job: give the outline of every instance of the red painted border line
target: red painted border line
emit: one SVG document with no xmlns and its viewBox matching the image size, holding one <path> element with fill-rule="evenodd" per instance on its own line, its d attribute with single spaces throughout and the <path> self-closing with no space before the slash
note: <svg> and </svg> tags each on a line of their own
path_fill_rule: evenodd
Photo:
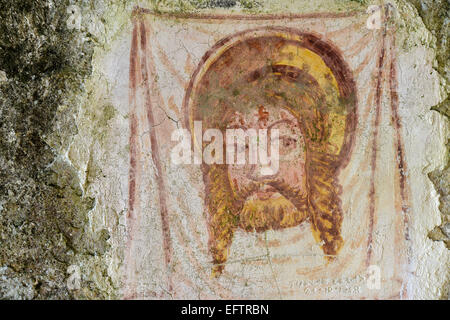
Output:
<svg viewBox="0 0 450 320">
<path fill-rule="evenodd" d="M 377 166 L 377 151 L 379 127 L 381 116 L 381 112 L 382 104 L 381 106 L 383 70 L 385 55 L 385 50 L 386 30 L 383 30 L 382 37 L 382 43 L 377 65 L 378 72 L 376 88 L 375 101 L 376 114 L 375 115 L 373 137 L 372 145 L 371 166 L 370 188 L 369 195 L 369 226 L 367 251 L 366 266 L 369 266 L 372 255 L 373 229 L 374 229 L 375 201 L 376 190 L 375 183 L 375 177 Z"/>
<path fill-rule="evenodd" d="M 392 32 L 391 49 L 390 82 L 389 80 L 392 120 L 394 125 L 396 136 L 395 135 L 396 140 L 395 145 L 397 153 L 397 162 L 399 177 L 400 196 L 401 198 L 404 228 L 405 238 L 408 242 L 410 240 L 409 225 L 409 216 L 410 212 L 409 197 L 409 190 L 406 173 L 407 167 L 405 160 L 404 142 L 401 133 L 402 126 L 398 112 L 399 104 L 398 93 L 397 86 L 398 88 L 397 67 L 395 44 L 395 34 Z M 408 254 L 408 265 L 410 261 L 410 254 Z"/>
<path fill-rule="evenodd" d="M 233 14 L 220 14 L 198 13 L 157 12 L 147 8 L 135 7 L 133 11 L 133 15 L 145 14 L 149 14 L 160 17 L 184 19 L 205 20 L 235 20 L 258 21 L 270 20 L 285 19 L 291 20 L 296 19 L 311 19 L 322 18 L 320 19 L 329 18 L 339 18 L 352 17 L 361 14 L 366 14 L 366 11 L 359 10 L 337 13 L 322 12 L 299 14 Z"/>
<path fill-rule="evenodd" d="M 135 202 L 136 188 L 136 181 L 135 177 L 137 161 L 136 160 L 136 148 L 137 126 L 136 112 L 135 108 L 136 82 L 137 47 L 138 45 L 137 43 L 138 31 L 136 26 L 134 26 L 130 54 L 129 88 L 130 122 L 130 135 L 129 139 L 130 151 L 130 158 L 129 181 L 129 192 L 128 211 L 127 218 L 133 219 L 134 215 Z"/>
<path fill-rule="evenodd" d="M 126 251 L 125 255 L 126 263 L 130 263 L 130 259 L 136 216 L 135 210 L 136 200 L 137 157 L 138 157 L 136 144 L 137 132 L 136 101 L 137 70 L 138 54 L 138 29 L 136 23 L 134 23 L 130 53 L 129 87 L 129 93 L 130 135 L 129 139 L 130 155 L 130 162 L 128 182 L 128 199 L 127 226 L 128 237 L 126 245 Z M 134 284 L 130 284 L 133 285 L 124 297 L 126 299 L 135 294 Z M 128 271 L 125 276 L 129 276 Z"/>
<path fill-rule="evenodd" d="M 395 145 L 397 156 L 397 163 L 399 179 L 399 183 L 401 203 L 401 207 L 403 218 L 404 236 L 407 242 L 407 265 L 411 264 L 412 246 L 410 242 L 410 207 L 409 200 L 410 190 L 408 184 L 406 175 L 407 167 L 405 160 L 404 142 L 401 133 L 401 128 L 402 128 L 398 112 L 399 104 L 398 93 L 397 89 L 398 85 L 397 68 L 395 38 L 395 33 L 393 32 L 390 46 L 391 52 L 390 77 L 389 84 L 392 120 L 395 130 L 395 139 L 396 137 Z M 408 295 L 407 287 L 399 294 L 401 298 L 406 299 Z"/>
<path fill-rule="evenodd" d="M 147 119 L 150 131 L 150 138 L 152 153 L 152 159 L 156 169 L 156 180 L 158 188 L 161 220 L 162 224 L 163 246 L 165 256 L 165 260 L 168 276 L 168 291 L 171 292 L 173 287 L 171 279 L 170 265 L 172 256 L 172 248 L 170 235 L 170 231 L 166 198 L 166 192 L 167 192 L 163 176 L 163 171 L 162 171 L 158 140 L 156 136 L 154 116 L 152 108 L 147 61 L 147 29 L 145 24 L 142 20 L 140 23 L 140 29 L 141 33 L 140 40 L 141 49 L 143 53 L 141 61 L 142 80 L 144 84 L 145 100 L 145 106 L 147 113 Z"/>
</svg>

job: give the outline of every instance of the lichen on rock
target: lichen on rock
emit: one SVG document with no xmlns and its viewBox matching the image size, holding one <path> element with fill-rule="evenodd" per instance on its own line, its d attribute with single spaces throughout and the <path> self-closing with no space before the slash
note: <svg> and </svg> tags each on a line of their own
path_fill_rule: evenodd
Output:
<svg viewBox="0 0 450 320">
<path fill-rule="evenodd" d="M 66 285 L 68 267 L 86 256 L 104 254 L 107 248 L 107 232 L 93 233 L 88 230 L 88 214 L 96 200 L 85 196 L 80 185 L 78 173 L 64 155 L 77 128 L 74 121 L 81 103 L 86 79 L 91 75 L 94 42 L 86 30 L 69 29 L 67 25 L 69 1 L 34 0 L 24 1 L 2 0 L 0 16 L 0 67 L 2 74 L 0 85 L 0 230 L 0 268 L 1 272 L 0 297 L 14 299 L 72 298 L 76 296 L 108 297 L 111 293 L 99 291 L 95 286 L 86 293 L 71 292 Z"/>
</svg>

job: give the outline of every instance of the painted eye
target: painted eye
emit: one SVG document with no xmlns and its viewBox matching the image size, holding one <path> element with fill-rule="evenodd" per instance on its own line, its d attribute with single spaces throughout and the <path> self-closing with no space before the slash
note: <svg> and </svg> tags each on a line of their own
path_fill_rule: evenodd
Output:
<svg viewBox="0 0 450 320">
<path fill-rule="evenodd" d="M 289 77 L 293 79 L 296 79 L 298 76 L 298 74 L 294 72 L 289 72 L 287 73 L 288 77 Z"/>
<path fill-rule="evenodd" d="M 283 137 L 282 140 L 283 146 L 289 148 L 287 147 L 292 147 L 296 144 L 297 140 L 297 139 L 289 137 Z"/>
</svg>

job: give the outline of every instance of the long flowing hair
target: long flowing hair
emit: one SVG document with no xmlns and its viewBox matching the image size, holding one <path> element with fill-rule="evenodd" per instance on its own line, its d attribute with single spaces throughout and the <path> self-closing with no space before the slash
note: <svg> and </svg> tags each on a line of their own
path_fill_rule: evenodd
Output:
<svg viewBox="0 0 450 320">
<path fill-rule="evenodd" d="M 225 130 L 228 121 L 236 111 L 248 110 L 259 105 L 270 104 L 288 109 L 297 119 L 306 145 L 305 150 L 306 196 L 293 190 L 285 195 L 296 207 L 298 213 L 296 222 L 300 223 L 306 219 L 310 220 L 314 237 L 319 242 L 327 259 L 333 259 L 344 243 L 341 235 L 342 215 L 340 196 L 342 189 L 338 182 L 337 175 L 339 168 L 339 157 L 330 143 L 331 123 L 329 115 L 330 107 L 324 91 L 315 79 L 305 70 L 285 65 L 270 65 L 252 72 L 237 80 L 225 89 L 218 85 L 214 88 L 209 87 L 208 91 L 198 98 L 197 119 L 202 119 L 205 127 L 213 127 Z M 205 205 L 208 211 L 209 241 L 208 246 L 214 262 L 213 274 L 217 276 L 221 273 L 224 267 L 235 230 L 241 226 L 248 231 L 253 231 L 243 227 L 240 214 L 246 197 L 259 187 L 255 182 L 237 194 L 233 192 L 229 179 L 227 165 L 223 164 L 202 165 L 203 179 L 205 186 Z M 264 219 L 254 231 L 281 228 L 280 222 L 283 217 L 268 215 L 259 219 Z M 281 181 L 272 181 L 274 187 L 280 187 Z M 283 187 L 288 191 L 288 185 Z"/>
</svg>

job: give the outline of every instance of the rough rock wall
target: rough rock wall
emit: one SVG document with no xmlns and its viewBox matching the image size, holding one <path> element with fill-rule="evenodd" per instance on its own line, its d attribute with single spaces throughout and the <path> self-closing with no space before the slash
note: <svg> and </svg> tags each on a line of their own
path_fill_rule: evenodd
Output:
<svg viewBox="0 0 450 320">
<path fill-rule="evenodd" d="M 125 1 L 97 1 L 1 0 L 0 65 L 0 273 L 0 297 L 7 299 L 108 298 L 117 298 L 121 282 L 120 267 L 123 259 L 120 246 L 110 239 L 110 233 L 120 234 L 124 232 L 124 217 L 126 205 L 107 203 L 122 190 L 109 190 L 108 183 L 115 170 L 109 166 L 109 149 L 100 147 L 115 141 L 120 133 L 110 129 L 127 120 L 127 114 L 120 114 L 109 102 L 109 84 L 103 75 L 104 65 L 103 56 L 115 46 L 121 46 L 115 40 L 125 30 L 129 30 L 131 10 L 136 3 Z M 436 54 L 435 67 L 441 76 L 441 96 L 447 96 L 449 80 L 448 63 L 448 1 L 396 1 L 408 37 L 401 39 L 403 53 L 413 52 L 415 47 L 426 48 L 430 54 Z M 288 1 L 189 0 L 185 1 L 140 1 L 139 5 L 158 9 L 183 12 L 211 7 L 228 8 L 238 7 L 249 12 L 273 12 L 294 6 L 317 9 L 310 2 L 294 5 Z M 431 239 L 449 244 L 448 224 L 449 166 L 434 170 L 430 175 L 441 201 L 442 225 L 429 228 Z M 316 7 L 334 11 L 364 8 L 370 3 L 363 1 L 323 1 Z M 447 284 L 417 297 L 445 298 L 448 293 L 448 274 L 432 275 L 446 280 Z M 73 273 L 69 266 L 79 266 L 81 277 L 79 289 L 69 290 L 67 283 Z M 429 107 L 448 116 L 448 98 L 437 105 Z M 70 23 L 78 24 L 72 4 L 81 9 L 80 24 L 71 28 Z"/>
<path fill-rule="evenodd" d="M 416 9 L 424 24 L 433 36 L 432 47 L 435 48 L 437 65 L 436 69 L 443 78 L 443 87 L 448 93 L 448 87 L 450 83 L 450 76 L 449 72 L 450 68 L 450 52 L 448 43 L 450 6 L 449 1 L 410 1 Z M 450 222 L 449 218 L 450 210 L 449 206 L 450 184 L 450 168 L 447 164 L 444 169 L 431 172 L 429 176 L 433 182 L 441 200 L 440 210 L 443 216 L 442 224 L 430 231 L 429 237 L 434 240 L 439 241 L 445 241 L 447 248 L 450 248 Z M 442 102 L 430 108 L 443 114 L 448 117 L 450 113 L 450 109 L 449 95 Z"/>
<path fill-rule="evenodd" d="M 69 1 L 2 1 L 1 20 L 0 60 L 1 70 L 1 130 L 1 178 L 0 206 L 1 210 L 0 297 L 9 299 L 74 298 L 66 286 L 67 268 L 76 261 L 91 261 L 92 268 L 90 272 L 97 273 L 102 277 L 107 276 L 102 258 L 108 248 L 108 230 L 93 232 L 89 229 L 89 213 L 95 205 L 95 199 L 85 195 L 86 185 L 80 179 L 81 173 L 75 169 L 66 155 L 74 137 L 78 132 L 77 123 L 81 108 L 85 106 L 88 93 L 85 81 L 92 75 L 92 61 L 95 47 L 102 45 L 90 29 L 92 25 L 102 18 L 106 5 L 111 11 L 111 5 L 98 2 L 86 2 L 77 4 L 86 11 L 93 13 L 94 21 L 84 21 L 80 30 L 67 28 Z M 110 287 L 102 288 L 94 282 L 87 280 L 79 297 L 105 298 L 114 296 L 114 290 Z"/>
</svg>

